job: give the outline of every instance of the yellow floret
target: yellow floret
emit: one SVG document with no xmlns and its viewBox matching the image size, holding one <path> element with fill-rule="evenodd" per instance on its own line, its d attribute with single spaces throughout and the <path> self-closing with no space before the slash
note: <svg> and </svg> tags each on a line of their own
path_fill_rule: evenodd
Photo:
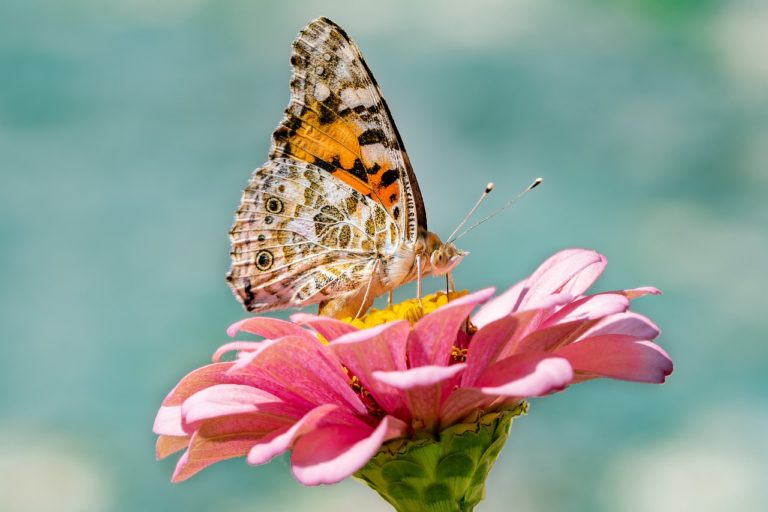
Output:
<svg viewBox="0 0 768 512">
<path fill-rule="evenodd" d="M 455 291 L 448 294 L 444 292 L 439 292 L 425 296 L 420 300 L 415 298 L 406 300 L 383 309 L 378 309 L 372 308 L 366 314 L 359 318 L 346 317 L 341 320 L 357 328 L 362 329 L 369 328 L 386 323 L 398 320 L 407 320 L 413 325 L 424 316 L 428 314 L 451 301 L 467 294 L 466 290 L 461 291 Z"/>
</svg>

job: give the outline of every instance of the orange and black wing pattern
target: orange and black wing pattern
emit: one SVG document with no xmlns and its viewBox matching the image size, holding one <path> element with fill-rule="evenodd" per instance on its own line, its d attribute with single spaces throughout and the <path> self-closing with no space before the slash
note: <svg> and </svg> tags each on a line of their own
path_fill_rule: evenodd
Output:
<svg viewBox="0 0 768 512">
<path fill-rule="evenodd" d="M 398 227 L 402 241 L 415 241 L 420 229 L 426 229 L 426 216 L 419 188 L 404 147 L 379 88 L 356 45 L 339 26 L 326 18 L 319 18 L 306 26 L 293 43 L 291 91 L 291 99 L 284 118 L 273 134 L 273 144 L 269 155 L 271 159 L 290 158 L 315 165 L 382 205 Z"/>
</svg>

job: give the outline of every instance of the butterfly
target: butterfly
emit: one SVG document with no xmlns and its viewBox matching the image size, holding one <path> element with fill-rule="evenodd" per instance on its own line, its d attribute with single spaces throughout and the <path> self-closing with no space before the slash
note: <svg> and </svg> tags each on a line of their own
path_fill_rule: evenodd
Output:
<svg viewBox="0 0 768 512">
<path fill-rule="evenodd" d="M 338 318 L 360 315 L 380 295 L 410 281 L 418 280 L 420 293 L 422 275 L 448 275 L 466 254 L 427 229 L 427 218 L 420 189 L 402 141 L 383 96 L 357 46 L 339 25 L 324 17 L 310 22 L 292 43 L 290 101 L 283 118 L 273 134 L 267 163 L 254 171 L 245 190 L 230 233 L 232 262 L 226 280 L 247 311 L 261 312 L 318 303 L 321 314 Z"/>
</svg>

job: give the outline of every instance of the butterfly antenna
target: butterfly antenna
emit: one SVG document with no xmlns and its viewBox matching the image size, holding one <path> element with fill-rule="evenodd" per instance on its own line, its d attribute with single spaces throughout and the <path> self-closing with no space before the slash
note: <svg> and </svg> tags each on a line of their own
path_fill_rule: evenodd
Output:
<svg viewBox="0 0 768 512">
<path fill-rule="evenodd" d="M 466 223 L 472 215 L 477 209 L 483 201 L 494 188 L 494 184 L 492 183 L 488 183 L 484 191 L 478 200 L 475 204 L 456 228 L 447 239 L 449 244 L 451 242 L 454 236 Z"/>
<path fill-rule="evenodd" d="M 476 223 L 454 238 L 453 239 L 453 233 L 448 242 L 454 242 L 482 224 L 500 214 L 501 213 L 529 192 L 535 188 L 543 182 L 543 178 L 540 177 L 535 180 L 526 188 L 500 208 L 486 217 Z M 473 211 L 476 209 L 477 205 L 471 210 Z"/>
</svg>

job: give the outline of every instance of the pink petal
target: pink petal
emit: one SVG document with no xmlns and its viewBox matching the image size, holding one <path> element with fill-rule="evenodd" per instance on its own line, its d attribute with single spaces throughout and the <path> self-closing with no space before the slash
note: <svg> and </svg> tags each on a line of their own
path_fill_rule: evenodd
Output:
<svg viewBox="0 0 768 512">
<path fill-rule="evenodd" d="M 476 388 L 466 387 L 460 387 L 452 392 L 444 402 L 440 412 L 441 425 L 448 426 L 456 423 L 464 418 L 474 411 L 487 409 L 496 399 L 496 397 L 486 395 Z"/>
<path fill-rule="evenodd" d="M 557 350 L 556 354 L 568 359 L 576 371 L 587 374 L 631 381 L 654 383 L 662 383 L 673 370 L 673 366 L 670 356 L 660 347 L 649 341 L 639 340 L 632 336 L 622 335 L 601 335 L 587 338 Z"/>
<path fill-rule="evenodd" d="M 512 356 L 500 361 L 489 368 L 479 380 L 478 385 L 481 392 L 490 395 L 520 398 L 540 396 L 563 389 L 573 379 L 573 370 L 568 360 L 562 357 L 555 357 L 547 353 L 526 353 Z"/>
<path fill-rule="evenodd" d="M 406 369 L 406 344 L 411 325 L 406 321 L 397 321 L 362 330 L 351 332 L 335 339 L 329 346 L 330 351 L 336 355 L 341 363 L 357 378 L 385 412 L 403 417 L 407 414 L 402 392 L 372 377 L 373 371 L 394 371 Z"/>
<path fill-rule="evenodd" d="M 286 336 L 307 336 L 309 333 L 294 323 L 270 317 L 250 317 L 237 322 L 231 325 L 227 330 L 227 334 L 232 337 L 236 335 L 239 331 L 247 332 L 261 336 L 267 339 L 274 339 Z"/>
<path fill-rule="evenodd" d="M 378 380 L 398 389 L 407 390 L 434 385 L 455 377 L 465 369 L 466 364 L 462 363 L 458 363 L 450 366 L 425 366 L 399 371 L 377 371 L 373 372 L 373 377 Z"/>
<path fill-rule="evenodd" d="M 182 423 L 181 406 L 161 406 L 154 421 L 153 428 L 153 432 L 158 435 L 175 436 L 186 436 L 187 434 L 182 427 Z"/>
<path fill-rule="evenodd" d="M 207 437 L 197 432 L 192 436 L 187 450 L 178 461 L 172 477 L 172 482 L 179 482 L 187 479 L 210 465 L 220 461 L 245 455 L 253 444 L 263 437 L 263 433 L 237 433 L 212 437 Z"/>
<path fill-rule="evenodd" d="M 476 326 L 481 327 L 498 319 L 506 316 L 512 313 L 519 299 L 519 296 L 525 285 L 525 280 L 516 284 L 503 293 L 493 298 L 481 307 L 476 314 L 472 316 L 472 321 Z"/>
<path fill-rule="evenodd" d="M 227 353 L 232 351 L 243 352 L 254 352 L 263 348 L 263 343 L 259 342 L 245 341 L 236 341 L 228 343 L 221 346 L 217 349 L 212 357 L 214 363 L 220 362 L 222 356 Z"/>
<path fill-rule="evenodd" d="M 250 354 L 238 363 L 234 370 L 248 378 L 252 385 L 275 395 L 287 402 L 308 406 L 324 404 L 335 404 L 347 410 L 366 415 L 366 409 L 351 387 L 349 378 L 344 371 L 341 365 L 330 352 L 328 347 L 312 336 L 296 337 L 288 336 L 272 341 L 265 341 L 266 347 L 255 354 Z"/>
<path fill-rule="evenodd" d="M 473 386 L 487 367 L 496 362 L 517 353 L 528 351 L 545 351 L 566 341 L 566 336 L 578 334 L 577 328 L 582 324 L 568 323 L 565 327 L 558 329 L 541 329 L 542 322 L 551 316 L 559 305 L 570 302 L 571 298 L 569 294 L 556 294 L 540 302 L 541 308 L 511 313 L 484 325 L 473 337 L 469 345 L 467 355 L 468 371 L 463 375 L 462 386 Z M 505 332 L 514 325 L 514 332 Z"/>
<path fill-rule="evenodd" d="M 478 327 L 482 327 L 494 321 L 512 314 L 518 311 L 518 302 L 519 289 L 515 293 L 509 294 L 519 285 L 515 285 L 512 289 L 497 297 L 485 304 L 472 318 L 472 322 Z M 572 294 L 564 293 L 557 293 L 539 301 L 536 309 L 545 312 L 553 311 L 558 307 L 567 304 L 573 300 Z M 527 310 L 532 310 L 532 308 L 527 308 Z"/>
<path fill-rule="evenodd" d="M 210 386 L 231 381 L 226 372 L 233 366 L 233 362 L 226 362 L 224 363 L 216 363 L 199 368 L 186 375 L 168 395 L 161 404 L 164 406 L 177 406 L 182 404 L 187 398 L 200 390 Z"/>
<path fill-rule="evenodd" d="M 233 442 L 226 442 L 229 440 L 218 440 L 219 442 L 212 442 L 207 439 L 198 440 L 197 436 L 193 435 L 189 444 L 190 448 L 180 457 L 177 463 L 171 479 L 172 483 L 178 483 L 184 481 L 209 466 L 217 462 L 231 458 L 243 456 L 247 451 L 253 440 L 241 437 Z M 191 450 L 194 445 L 196 457 L 191 456 Z"/>
<path fill-rule="evenodd" d="M 629 299 L 622 295 L 618 294 L 605 294 L 600 294 L 583 297 L 565 306 L 545 320 L 542 326 L 552 325 L 558 323 L 563 323 L 582 320 L 591 320 L 626 311 L 629 306 Z"/>
<path fill-rule="evenodd" d="M 220 417 L 207 420 L 201 424 L 191 437 L 186 451 L 178 461 L 172 480 L 176 482 L 188 478 L 208 466 L 221 460 L 245 455 L 256 444 L 266 437 L 285 430 L 295 423 L 295 418 L 284 418 L 282 423 L 276 422 L 274 418 L 265 418 L 255 414 L 240 414 L 234 416 Z"/>
<path fill-rule="evenodd" d="M 512 343 L 518 333 L 522 332 L 535 314 L 534 312 L 524 312 L 502 317 L 486 324 L 477 331 L 472 337 L 468 348 L 466 360 L 467 368 L 462 377 L 462 386 L 472 386 L 489 365 L 496 361 L 508 345 Z"/>
<path fill-rule="evenodd" d="M 158 460 L 162 459 L 187 447 L 190 439 L 190 436 L 182 436 L 160 435 L 157 440 L 156 445 L 156 457 Z"/>
<path fill-rule="evenodd" d="M 300 415 L 274 415 L 259 413 L 243 413 L 224 416 L 213 417 L 196 423 L 195 434 L 209 439 L 229 438 L 241 436 L 254 437 L 260 439 L 277 431 L 282 431 L 292 426 Z"/>
<path fill-rule="evenodd" d="M 437 424 L 440 409 L 445 398 L 458 382 L 458 376 L 467 366 L 462 363 L 449 366 L 424 366 L 403 371 L 381 372 L 374 372 L 373 377 L 393 387 L 406 391 L 407 402 L 413 418 L 414 425 L 418 428 L 429 430 Z"/>
<path fill-rule="evenodd" d="M 302 313 L 298 313 L 291 316 L 291 320 L 295 323 L 308 326 L 329 341 L 331 341 L 345 334 L 357 331 L 357 328 L 345 322 L 332 318 Z"/>
<path fill-rule="evenodd" d="M 242 370 L 247 368 L 253 364 L 263 350 L 280 342 L 283 338 L 278 338 L 273 340 L 267 339 L 257 342 L 259 347 L 255 350 L 245 351 L 241 351 L 237 353 L 237 357 L 232 368 L 231 367 L 227 374 L 236 374 Z"/>
<path fill-rule="evenodd" d="M 603 256 L 594 251 L 582 249 L 572 249 L 559 252 L 544 262 L 531 276 L 526 282 L 525 288 L 522 292 L 516 310 L 529 309 L 539 307 L 539 303 L 551 295 L 559 293 L 567 293 L 573 296 L 578 296 L 584 293 L 593 283 L 605 268 L 607 261 Z"/>
<path fill-rule="evenodd" d="M 276 456 L 282 453 L 291 447 L 297 438 L 314 429 L 328 416 L 338 411 L 338 407 L 330 404 L 321 405 L 310 411 L 290 427 L 280 431 L 276 431 L 253 444 L 248 453 L 247 462 L 252 465 L 259 465 L 267 463 Z"/>
<path fill-rule="evenodd" d="M 620 293 L 624 295 L 631 300 L 637 298 L 647 295 L 661 295 L 662 293 L 660 290 L 654 287 L 646 286 L 648 287 L 641 287 L 632 289 L 622 290 L 616 291 L 611 293 Z"/>
<path fill-rule="evenodd" d="M 543 328 L 535 330 L 521 339 L 513 345 L 512 350 L 504 355 L 520 354 L 528 352 L 551 352 L 562 346 L 569 344 L 577 340 L 580 335 L 588 330 L 595 323 L 588 320 L 579 320 L 569 322 L 556 324 Z"/>
<path fill-rule="evenodd" d="M 595 324 L 587 331 L 582 336 L 582 338 L 610 334 L 621 334 L 635 337 L 636 339 L 647 340 L 654 340 L 660 333 L 659 328 L 651 320 L 644 316 L 633 312 L 628 311 L 623 313 L 607 316 Z"/>
<path fill-rule="evenodd" d="M 446 365 L 450 362 L 451 351 L 460 328 L 466 321 L 470 313 L 476 305 L 485 301 L 494 294 L 494 288 L 488 288 L 465 296 L 451 302 L 420 319 L 414 327 L 408 340 L 408 347 L 409 363 L 411 367 L 431 365 Z"/>
<path fill-rule="evenodd" d="M 235 384 L 223 384 L 210 387 L 200 391 L 185 401 L 182 407 L 182 413 L 187 429 L 194 428 L 193 424 L 214 418 L 244 414 L 258 414 L 267 421 L 274 419 L 282 425 L 285 421 L 285 418 L 298 419 L 307 411 L 294 404 L 284 402 L 270 393 L 251 386 Z"/>
<path fill-rule="evenodd" d="M 375 430 L 368 426 L 332 425 L 320 428 L 301 437 L 295 446 L 291 460 L 293 473 L 297 480 L 305 485 L 334 484 L 350 476 L 365 465 L 377 452 L 385 441 L 405 435 L 407 427 L 403 422 L 391 416 L 385 416 Z"/>
</svg>

